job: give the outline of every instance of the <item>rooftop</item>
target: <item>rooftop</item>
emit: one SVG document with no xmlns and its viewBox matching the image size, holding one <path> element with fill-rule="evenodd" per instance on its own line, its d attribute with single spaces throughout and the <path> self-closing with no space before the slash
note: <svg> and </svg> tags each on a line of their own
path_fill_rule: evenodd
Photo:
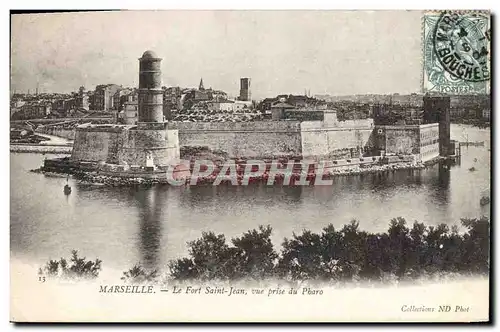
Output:
<svg viewBox="0 0 500 332">
<path fill-rule="evenodd" d="M 141 59 L 157 59 L 158 57 L 154 51 L 148 50 L 144 52 Z"/>
<path fill-rule="evenodd" d="M 279 102 L 279 103 L 272 105 L 271 108 L 287 109 L 291 109 L 296 108 L 292 105 L 288 104 L 284 102 Z"/>
</svg>

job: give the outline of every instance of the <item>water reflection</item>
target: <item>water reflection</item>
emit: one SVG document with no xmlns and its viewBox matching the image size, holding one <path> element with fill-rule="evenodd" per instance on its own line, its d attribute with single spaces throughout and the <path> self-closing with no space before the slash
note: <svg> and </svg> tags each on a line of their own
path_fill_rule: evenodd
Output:
<svg viewBox="0 0 500 332">
<path fill-rule="evenodd" d="M 269 186 L 264 183 L 256 183 L 246 186 L 223 185 L 215 186 L 209 184 L 193 186 L 188 186 L 181 188 L 168 188 L 174 190 L 178 189 L 180 196 L 180 203 L 182 207 L 193 209 L 198 209 L 200 205 L 209 210 L 217 210 L 217 206 L 221 205 L 226 206 L 229 204 L 254 204 L 258 206 L 263 207 L 280 202 L 293 205 L 297 207 L 302 204 L 302 194 L 304 187 L 298 186 L 280 186 L 282 185 Z"/>
<path fill-rule="evenodd" d="M 304 187 L 300 186 L 287 186 L 283 187 L 283 192 L 285 196 L 285 199 L 291 203 L 296 204 L 301 203 L 302 192 L 303 192 Z"/>
<path fill-rule="evenodd" d="M 438 166 L 438 188 L 442 190 L 444 195 L 448 196 L 447 194 L 449 190 L 450 186 L 450 174 L 451 176 L 450 170 L 453 166 L 451 163 L 447 162 L 440 162 Z"/>
<path fill-rule="evenodd" d="M 161 188 L 136 188 L 134 197 L 137 202 L 139 211 L 138 216 L 139 220 L 138 225 L 139 226 L 138 247 L 140 252 L 141 264 L 145 267 L 151 269 L 155 269 L 159 267 L 160 263 L 160 259 L 159 254 L 161 249 L 162 231 L 162 223 L 163 217 L 162 208 L 166 199 L 166 191 Z"/>
</svg>

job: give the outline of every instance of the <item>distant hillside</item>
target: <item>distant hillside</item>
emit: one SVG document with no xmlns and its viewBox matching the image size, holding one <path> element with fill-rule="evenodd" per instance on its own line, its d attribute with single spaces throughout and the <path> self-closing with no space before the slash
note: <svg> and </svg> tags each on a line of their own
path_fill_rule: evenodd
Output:
<svg viewBox="0 0 500 332">
<path fill-rule="evenodd" d="M 403 95 L 395 94 L 391 95 L 369 94 L 364 95 L 347 95 L 343 96 L 321 95 L 315 95 L 316 98 L 330 102 L 340 102 L 344 101 L 365 104 L 396 104 L 414 106 L 423 106 L 423 94 L 417 94 Z M 470 107 L 490 109 L 490 95 L 458 95 L 456 96 L 451 96 L 451 107 L 461 107 L 465 108 Z"/>
</svg>

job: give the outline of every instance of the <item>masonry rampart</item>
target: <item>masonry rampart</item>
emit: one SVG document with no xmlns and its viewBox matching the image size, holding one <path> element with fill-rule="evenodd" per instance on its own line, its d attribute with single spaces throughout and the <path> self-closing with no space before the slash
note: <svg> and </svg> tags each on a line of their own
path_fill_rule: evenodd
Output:
<svg viewBox="0 0 500 332">
<path fill-rule="evenodd" d="M 231 158 L 247 157 L 248 158 L 263 158 L 281 156 L 287 156 L 291 157 L 300 156 L 302 152 L 301 136 L 300 129 L 300 122 L 294 121 L 263 121 L 259 122 L 212 123 L 204 122 L 169 123 L 169 128 L 176 128 L 179 132 L 179 142 L 180 146 L 192 146 L 207 147 L 212 150 L 220 151 L 225 153 Z"/>
</svg>

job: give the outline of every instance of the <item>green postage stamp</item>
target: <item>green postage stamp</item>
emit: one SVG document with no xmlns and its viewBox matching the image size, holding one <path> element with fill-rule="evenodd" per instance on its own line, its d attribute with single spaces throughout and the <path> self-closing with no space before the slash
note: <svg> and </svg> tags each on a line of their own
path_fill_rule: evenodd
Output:
<svg viewBox="0 0 500 332">
<path fill-rule="evenodd" d="M 423 14 L 423 78 L 422 83 L 423 92 L 458 95 L 469 94 L 490 94 L 490 35 L 490 11 L 430 11 Z"/>
</svg>

